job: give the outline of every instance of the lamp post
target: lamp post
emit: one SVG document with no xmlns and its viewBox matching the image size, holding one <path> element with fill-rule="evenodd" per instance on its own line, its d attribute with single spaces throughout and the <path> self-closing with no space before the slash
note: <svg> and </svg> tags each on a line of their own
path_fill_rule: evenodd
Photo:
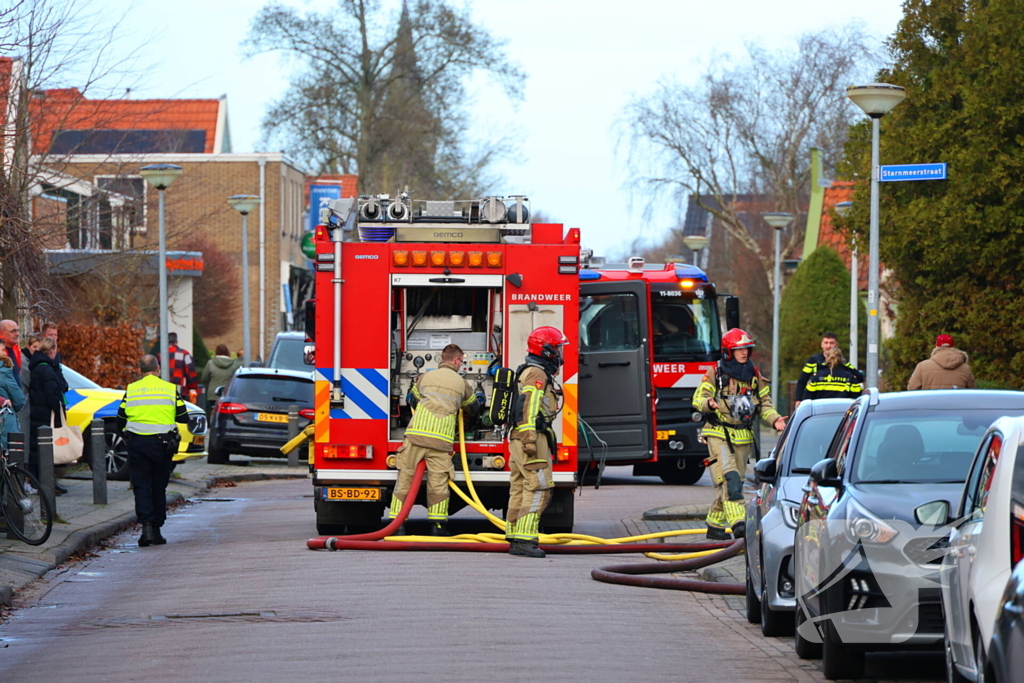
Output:
<svg viewBox="0 0 1024 683">
<path fill-rule="evenodd" d="M 158 190 L 159 200 L 158 272 L 159 276 L 159 325 L 160 375 L 163 380 L 167 381 L 169 377 L 168 346 L 169 321 L 166 252 L 165 205 L 164 191 L 183 173 L 182 167 L 172 164 L 153 164 L 140 168 L 139 173 L 149 185 Z"/>
<path fill-rule="evenodd" d="M 856 246 L 851 237 L 851 272 L 849 331 L 850 342 L 849 351 L 849 361 L 855 368 L 858 361 L 858 298 L 859 276 L 858 256 Z M 845 217 L 854 204 L 850 201 L 846 201 L 835 204 L 834 208 L 839 217 Z"/>
<path fill-rule="evenodd" d="M 709 242 L 709 238 L 703 235 L 688 235 L 683 237 L 683 244 L 694 252 L 694 266 L 699 268 L 699 256 L 701 251 L 706 248 Z"/>
<path fill-rule="evenodd" d="M 849 86 L 846 96 L 865 112 L 872 120 L 872 164 L 870 192 L 869 271 L 868 295 L 867 344 L 865 382 L 867 388 L 877 387 L 879 363 L 879 325 L 878 310 L 880 305 L 879 284 L 880 276 L 879 253 L 879 153 L 880 119 L 906 97 L 906 90 L 902 87 L 879 82 L 861 86 Z"/>
<path fill-rule="evenodd" d="M 780 241 L 781 231 L 795 219 L 791 213 L 777 212 L 763 214 L 764 219 L 774 230 L 774 285 L 773 308 L 771 386 L 777 397 L 779 393 L 778 384 L 779 360 L 779 328 L 780 306 L 780 261 L 781 257 L 780 248 Z"/>
<path fill-rule="evenodd" d="M 247 225 L 247 215 L 261 204 L 261 197 L 254 195 L 235 195 L 227 199 L 230 206 L 240 213 L 242 217 L 242 291 L 243 313 L 243 347 L 245 356 L 244 361 L 249 363 L 252 356 L 252 349 L 250 343 L 250 302 L 248 252 L 249 252 Z"/>
</svg>

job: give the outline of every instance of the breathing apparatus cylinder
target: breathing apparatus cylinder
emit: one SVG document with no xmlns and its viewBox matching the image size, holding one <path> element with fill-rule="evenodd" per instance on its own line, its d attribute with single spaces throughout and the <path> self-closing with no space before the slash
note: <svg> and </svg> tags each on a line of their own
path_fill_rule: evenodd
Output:
<svg viewBox="0 0 1024 683">
<path fill-rule="evenodd" d="M 490 403 L 490 418 L 493 425 L 505 425 L 510 422 L 515 396 L 515 372 L 509 368 L 497 368 L 494 378 L 492 393 Z"/>
</svg>

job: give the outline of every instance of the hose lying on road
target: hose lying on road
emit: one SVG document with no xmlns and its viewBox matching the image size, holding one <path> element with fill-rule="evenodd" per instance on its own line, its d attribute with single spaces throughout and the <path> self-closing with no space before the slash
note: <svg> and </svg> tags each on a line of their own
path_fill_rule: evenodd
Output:
<svg viewBox="0 0 1024 683">
<path fill-rule="evenodd" d="M 411 486 L 400 514 L 381 530 L 363 534 L 343 536 L 321 536 L 307 540 L 307 548 L 315 550 L 379 550 L 404 551 L 507 552 L 510 545 L 504 540 L 505 522 L 490 512 L 482 503 L 473 484 L 467 458 L 461 413 L 459 419 L 459 441 L 462 465 L 469 494 L 465 493 L 456 483 L 450 481 L 450 488 L 470 506 L 482 514 L 498 528 L 501 533 L 464 534 L 447 538 L 428 536 L 391 536 L 406 520 L 419 492 L 426 466 L 425 460 L 417 464 Z M 719 542 L 683 543 L 677 544 L 640 542 L 678 536 L 704 534 L 703 528 L 662 532 L 612 539 L 580 534 L 540 534 L 541 549 L 554 554 L 605 554 L 642 552 L 655 559 L 691 561 L 707 557 L 720 557 L 720 553 L 733 547 L 737 543 Z M 663 555 L 663 551 L 683 551 L 677 555 Z"/>
<path fill-rule="evenodd" d="M 741 552 L 745 546 L 745 539 L 741 538 L 730 543 L 727 547 L 708 555 L 674 562 L 648 563 L 637 563 L 607 566 L 591 571 L 592 578 L 602 582 L 626 585 L 720 594 L 744 595 L 746 587 L 742 583 L 722 583 L 686 578 L 641 576 L 652 574 L 658 574 L 697 570 L 730 558 Z"/>
</svg>

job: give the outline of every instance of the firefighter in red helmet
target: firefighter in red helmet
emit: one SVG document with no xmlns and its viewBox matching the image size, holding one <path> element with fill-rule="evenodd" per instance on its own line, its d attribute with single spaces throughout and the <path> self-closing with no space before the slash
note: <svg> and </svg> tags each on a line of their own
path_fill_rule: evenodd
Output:
<svg viewBox="0 0 1024 683">
<path fill-rule="evenodd" d="M 726 528 L 731 526 L 735 539 L 745 535 L 745 509 L 742 489 L 747 461 L 754 447 L 753 423 L 759 417 L 767 425 L 781 432 L 785 427 L 785 420 L 772 405 L 770 386 L 749 359 L 755 342 L 743 330 L 735 328 L 728 331 L 722 338 L 722 360 L 706 372 L 692 401 L 693 407 L 705 417 L 705 423 L 701 433 L 709 448 L 708 464 L 715 489 L 715 498 L 706 517 L 708 539 L 725 540 L 730 538 Z"/>
<path fill-rule="evenodd" d="M 552 429 L 553 421 L 559 410 L 560 389 L 554 380 L 563 362 L 561 347 L 570 342 L 559 329 L 547 325 L 536 329 L 528 337 L 526 362 L 517 369 L 516 376 L 518 395 L 513 410 L 513 425 L 510 437 L 510 492 L 505 535 L 510 544 L 510 554 L 528 557 L 544 558 L 546 553 L 539 547 L 539 520 L 549 502 L 553 485 L 552 472 L 552 454 L 555 449 L 555 436 Z"/>
</svg>

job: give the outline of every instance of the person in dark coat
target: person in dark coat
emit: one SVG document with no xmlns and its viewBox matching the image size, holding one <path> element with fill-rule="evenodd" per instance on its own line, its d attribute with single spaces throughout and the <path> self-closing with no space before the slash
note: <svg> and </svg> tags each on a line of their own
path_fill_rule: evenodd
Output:
<svg viewBox="0 0 1024 683">
<path fill-rule="evenodd" d="M 10 354 L 2 337 L 0 337 L 0 405 L 9 405 L 16 413 L 0 417 L 0 425 L 3 429 L 0 435 L 0 444 L 5 450 L 8 446 L 8 433 L 20 431 L 17 412 L 21 410 L 26 401 L 20 382 L 14 377 L 14 361 L 10 358 Z"/>
<path fill-rule="evenodd" d="M 45 337 L 41 340 L 39 349 L 32 356 L 29 362 L 31 374 L 31 383 L 29 389 L 30 419 L 30 446 L 29 467 L 31 472 L 38 477 L 39 471 L 38 428 L 44 426 L 50 427 L 52 418 L 54 426 L 63 426 L 61 418 L 64 401 L 64 395 L 68 390 L 68 385 L 56 359 L 57 353 L 56 342 L 51 338 Z M 58 485 L 56 489 L 59 494 L 67 491 Z"/>
</svg>

